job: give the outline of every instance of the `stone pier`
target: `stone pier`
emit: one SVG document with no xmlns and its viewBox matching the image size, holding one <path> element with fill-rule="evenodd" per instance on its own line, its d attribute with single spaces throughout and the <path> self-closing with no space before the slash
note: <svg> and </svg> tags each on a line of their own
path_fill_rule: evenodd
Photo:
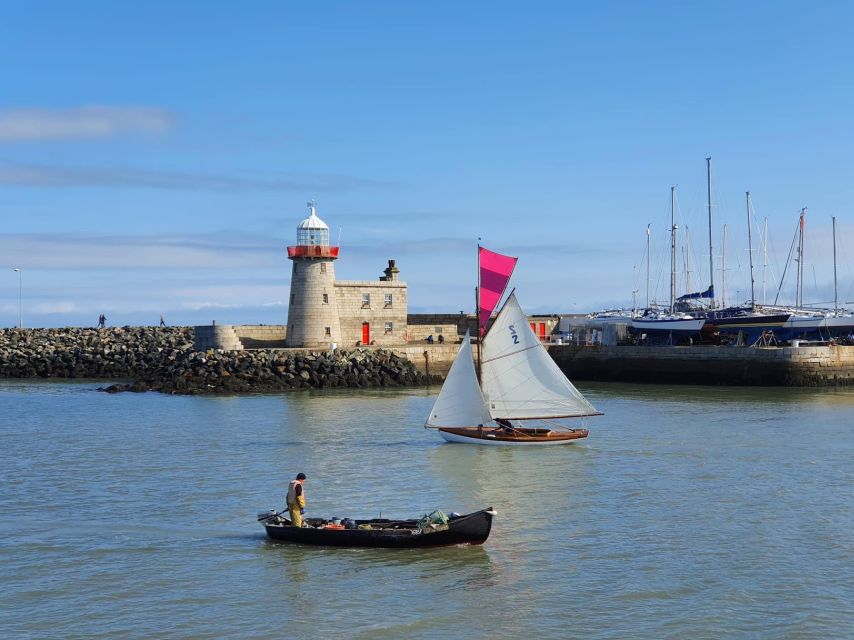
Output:
<svg viewBox="0 0 854 640">
<path fill-rule="evenodd" d="M 718 346 L 660 347 L 551 345 L 549 351 L 550 355 L 571 380 L 587 380 L 684 384 L 760 386 L 830 386 L 854 384 L 854 346 L 816 346 L 753 348 L 725 347 Z"/>
</svg>

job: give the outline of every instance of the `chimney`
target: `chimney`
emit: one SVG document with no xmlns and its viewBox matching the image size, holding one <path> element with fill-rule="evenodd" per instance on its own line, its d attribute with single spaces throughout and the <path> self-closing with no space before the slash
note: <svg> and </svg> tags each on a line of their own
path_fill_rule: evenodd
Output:
<svg viewBox="0 0 854 640">
<path fill-rule="evenodd" d="M 399 270 L 396 266 L 396 261 L 393 259 L 388 259 L 388 267 L 384 270 L 385 276 L 380 276 L 380 281 L 397 281 L 398 279 Z"/>
</svg>

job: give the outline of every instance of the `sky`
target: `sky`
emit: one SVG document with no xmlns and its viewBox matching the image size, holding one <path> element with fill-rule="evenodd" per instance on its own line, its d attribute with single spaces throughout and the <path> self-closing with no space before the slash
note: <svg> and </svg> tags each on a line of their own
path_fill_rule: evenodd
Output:
<svg viewBox="0 0 854 640">
<path fill-rule="evenodd" d="M 804 301 L 834 304 L 832 217 L 836 218 L 838 299 L 854 304 L 854 42 L 850 37 L 854 6 L 846 2 L 498 2 L 34 2 L 6 4 L 0 24 L 0 314 L 0 326 L 92 326 L 102 312 L 110 325 L 158 323 L 161 313 L 168 324 L 285 324 L 291 267 L 285 253 L 312 199 L 341 249 L 335 275 L 344 280 L 377 279 L 393 257 L 409 285 L 409 312 L 456 312 L 473 309 L 477 244 L 520 258 L 511 284 L 528 313 L 572 313 L 669 300 L 671 186 L 676 185 L 679 293 L 704 288 L 710 279 L 705 157 L 712 157 L 712 238 L 717 292 L 726 274 L 728 303 L 750 299 L 746 190 L 753 196 L 752 236 L 756 297 L 794 303 L 794 266 L 785 267 L 801 209 L 805 207 Z M 647 280 L 647 224 L 650 229 L 649 276 Z M 767 251 L 761 245 L 767 218 Z"/>
</svg>

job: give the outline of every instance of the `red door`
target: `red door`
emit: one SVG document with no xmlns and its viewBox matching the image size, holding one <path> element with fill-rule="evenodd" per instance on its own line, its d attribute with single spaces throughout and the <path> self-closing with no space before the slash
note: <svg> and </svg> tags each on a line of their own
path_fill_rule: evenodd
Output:
<svg viewBox="0 0 854 640">
<path fill-rule="evenodd" d="M 540 323 L 539 326 L 539 336 L 541 340 L 545 340 L 546 336 L 546 324 L 544 323 Z"/>
<path fill-rule="evenodd" d="M 531 329 L 536 335 L 537 327 L 535 322 L 529 322 Z"/>
<path fill-rule="evenodd" d="M 370 345 L 370 324 L 367 322 L 362 322 L 362 344 L 366 345 Z"/>
</svg>

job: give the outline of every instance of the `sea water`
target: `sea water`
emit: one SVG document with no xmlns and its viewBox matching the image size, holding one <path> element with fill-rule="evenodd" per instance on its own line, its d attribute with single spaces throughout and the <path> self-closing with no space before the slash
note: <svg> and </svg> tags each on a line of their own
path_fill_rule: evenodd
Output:
<svg viewBox="0 0 854 640">
<path fill-rule="evenodd" d="M 590 438 L 574 445 L 545 448 L 506 448 L 448 444 L 422 426 L 438 389 L 314 392 L 234 397 L 179 397 L 152 393 L 111 395 L 95 392 L 98 382 L 2 381 L 0 385 L 0 633 L 3 638 L 693 638 L 852 638 L 854 603 L 854 390 L 749 389 L 618 385 L 579 385 L 604 416 L 587 420 Z M 499 512 L 486 545 L 420 550 L 367 550 L 300 547 L 267 541 L 256 512 L 282 507 L 287 484 L 300 471 L 307 473 L 307 515 L 321 517 L 416 517 L 438 508 L 462 513 L 490 506 Z"/>
</svg>

